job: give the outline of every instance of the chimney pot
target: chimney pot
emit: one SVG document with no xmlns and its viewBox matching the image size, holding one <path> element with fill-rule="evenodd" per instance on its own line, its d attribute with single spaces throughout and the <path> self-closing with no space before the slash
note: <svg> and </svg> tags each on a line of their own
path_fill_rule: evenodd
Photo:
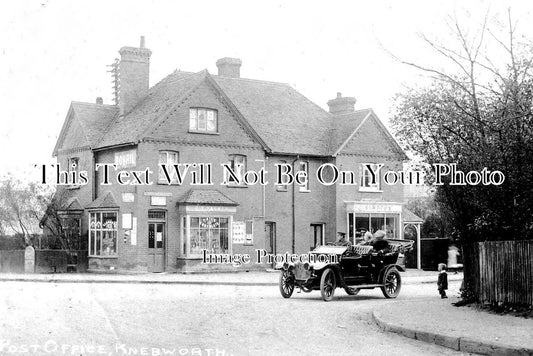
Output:
<svg viewBox="0 0 533 356">
<path fill-rule="evenodd" d="M 145 48 L 145 38 L 146 37 L 142 36 L 140 38 L 140 48 Z"/>
<path fill-rule="evenodd" d="M 341 92 L 337 92 L 337 98 L 341 98 L 342 96 Z"/>
<path fill-rule="evenodd" d="M 242 62 L 240 59 L 236 58 L 225 57 L 217 60 L 216 64 L 218 68 L 218 74 L 219 76 L 236 78 L 240 78 L 240 69 Z"/>
<path fill-rule="evenodd" d="M 102 97 L 97 97 L 96 100 L 96 104 L 103 104 L 103 100 Z"/>
</svg>

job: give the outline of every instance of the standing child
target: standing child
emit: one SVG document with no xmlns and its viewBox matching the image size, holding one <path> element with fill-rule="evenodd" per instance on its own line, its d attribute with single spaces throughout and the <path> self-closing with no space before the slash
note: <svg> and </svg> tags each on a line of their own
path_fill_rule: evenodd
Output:
<svg viewBox="0 0 533 356">
<path fill-rule="evenodd" d="M 448 282 L 446 268 L 446 264 L 442 263 L 441 262 L 438 266 L 438 270 L 439 272 L 437 284 L 439 293 L 440 293 L 441 299 L 447 298 L 446 292 L 444 291 L 448 289 Z"/>
</svg>

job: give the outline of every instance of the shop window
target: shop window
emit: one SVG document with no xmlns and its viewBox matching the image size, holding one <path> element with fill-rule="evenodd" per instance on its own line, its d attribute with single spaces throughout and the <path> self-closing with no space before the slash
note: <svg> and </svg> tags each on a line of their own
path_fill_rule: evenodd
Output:
<svg viewBox="0 0 533 356">
<path fill-rule="evenodd" d="M 226 217 L 208 217 L 190 216 L 189 234 L 190 238 L 188 256 L 200 256 L 205 249 L 210 253 L 229 253 L 229 219 Z"/>
<path fill-rule="evenodd" d="M 357 243 L 362 241 L 366 232 L 374 233 L 378 230 L 384 230 L 387 234 L 387 238 L 399 238 L 400 236 L 398 230 L 399 214 L 371 213 L 347 213 L 348 225 L 348 236 L 354 237 L 354 242 Z"/>
<path fill-rule="evenodd" d="M 190 108 L 189 127 L 189 132 L 208 133 L 218 133 L 218 118 L 217 111 L 215 110 L 203 108 Z"/>
<path fill-rule="evenodd" d="M 177 175 L 173 165 L 178 164 L 179 156 L 178 152 L 172 151 L 159 151 L 159 162 L 158 166 L 159 168 L 158 179 L 158 183 L 163 184 L 168 184 L 168 179 L 163 170 L 162 165 L 166 165 L 166 170 L 169 176 L 171 184 L 178 184 Z"/>
<path fill-rule="evenodd" d="M 364 163 L 362 166 L 360 187 L 359 190 L 369 192 L 380 192 L 380 171 L 381 165 L 377 164 L 373 164 Z M 372 168 L 372 172 L 368 167 L 369 164 Z"/>
<path fill-rule="evenodd" d="M 301 161 L 299 164 L 299 171 L 307 172 L 306 173 L 306 177 L 307 175 L 306 181 L 304 185 L 300 185 L 299 191 L 302 192 L 309 192 L 309 162 L 305 161 Z"/>
<path fill-rule="evenodd" d="M 117 257 L 117 212 L 103 211 L 105 212 L 90 212 L 89 231 L 89 256 L 102 256 Z"/>
<path fill-rule="evenodd" d="M 246 171 L 247 170 L 246 166 L 247 162 L 246 156 L 244 155 L 235 154 L 229 156 L 229 168 L 233 171 L 234 176 L 229 173 L 225 168 L 224 171 L 224 181 L 230 186 L 244 186 L 243 178 Z"/>
</svg>

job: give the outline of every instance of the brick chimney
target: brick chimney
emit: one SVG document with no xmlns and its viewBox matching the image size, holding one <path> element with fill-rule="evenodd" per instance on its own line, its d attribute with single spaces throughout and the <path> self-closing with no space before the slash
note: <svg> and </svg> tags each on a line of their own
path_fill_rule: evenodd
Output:
<svg viewBox="0 0 533 356">
<path fill-rule="evenodd" d="M 149 64 L 151 53 L 149 49 L 145 48 L 145 41 L 144 36 L 141 36 L 139 47 L 122 47 L 119 52 L 121 56 L 120 65 L 120 82 L 119 105 L 121 115 L 129 113 L 132 109 L 141 99 L 147 95 L 149 87 Z"/>
<path fill-rule="evenodd" d="M 342 97 L 342 95 L 339 91 L 336 98 L 328 101 L 327 103 L 329 107 L 329 112 L 333 114 L 341 114 L 353 112 L 355 111 L 354 106 L 355 108 L 356 99 L 353 97 Z"/>
<path fill-rule="evenodd" d="M 218 74 L 219 76 L 235 78 L 240 78 L 240 69 L 242 62 L 239 58 L 233 58 L 225 57 L 217 60 L 216 64 L 218 68 Z"/>
</svg>

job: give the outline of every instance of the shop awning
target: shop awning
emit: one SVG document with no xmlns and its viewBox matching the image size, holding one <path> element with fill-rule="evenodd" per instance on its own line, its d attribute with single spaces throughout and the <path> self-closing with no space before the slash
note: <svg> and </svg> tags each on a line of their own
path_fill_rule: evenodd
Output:
<svg viewBox="0 0 533 356">
<path fill-rule="evenodd" d="M 409 223 L 420 224 L 424 222 L 424 219 L 421 218 L 412 212 L 408 209 L 404 207 L 402 207 L 402 219 L 404 224 Z"/>
</svg>

